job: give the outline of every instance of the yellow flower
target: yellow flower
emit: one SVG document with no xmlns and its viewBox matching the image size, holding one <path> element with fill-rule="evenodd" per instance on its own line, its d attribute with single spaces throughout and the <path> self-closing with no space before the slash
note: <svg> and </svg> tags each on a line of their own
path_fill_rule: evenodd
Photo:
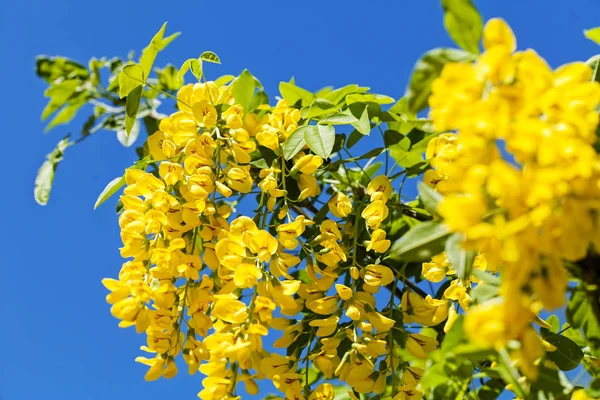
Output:
<svg viewBox="0 0 600 400">
<path fill-rule="evenodd" d="M 340 218 L 345 218 L 352 210 L 352 204 L 350 200 L 346 194 L 342 192 L 338 192 L 329 200 L 328 204 L 329 210 L 335 217 Z"/>
<path fill-rule="evenodd" d="M 241 264 L 246 256 L 246 250 L 243 244 L 237 241 L 230 239 L 221 239 L 215 247 L 216 256 L 221 264 L 233 271 L 238 266 Z"/>
<path fill-rule="evenodd" d="M 389 211 L 384 201 L 380 200 L 376 200 L 369 204 L 361 213 L 361 217 L 364 218 L 369 228 L 374 229 L 378 229 L 382 221 L 386 219 L 388 215 Z"/>
<path fill-rule="evenodd" d="M 386 286 L 394 281 L 394 274 L 390 268 L 382 265 L 370 264 L 365 267 L 365 271 L 364 280 L 366 285 L 377 287 Z"/>
<path fill-rule="evenodd" d="M 410 323 L 414 322 L 426 326 L 434 326 L 439 324 L 445 320 L 448 316 L 448 301 L 434 299 L 429 295 L 424 299 L 417 294 L 411 291 L 405 291 L 402 297 L 402 310 L 404 314 L 404 323 Z"/>
<path fill-rule="evenodd" d="M 386 239 L 386 232 L 380 229 L 377 229 L 372 232 L 370 241 L 368 241 L 367 251 L 373 250 L 379 253 L 385 253 L 389 248 L 391 244 L 391 241 Z"/>
<path fill-rule="evenodd" d="M 503 47 L 509 52 L 514 52 L 516 49 L 516 40 L 511 29 L 504 20 L 497 18 L 492 18 L 485 24 L 483 35 L 483 47 L 487 50 L 497 46 Z"/>
<path fill-rule="evenodd" d="M 243 323 L 248 317 L 246 304 L 228 295 L 215 295 L 216 299 L 212 313 L 213 316 L 229 323 Z"/>
<path fill-rule="evenodd" d="M 259 260 L 264 262 L 268 262 L 271 260 L 271 256 L 276 253 L 278 246 L 277 240 L 266 231 L 261 230 L 254 234 L 249 247 L 252 252 L 257 255 Z"/>
<path fill-rule="evenodd" d="M 338 300 L 337 296 L 325 296 L 327 297 L 320 298 L 307 303 L 307 307 L 312 311 L 318 314 L 323 315 L 329 315 L 334 313 L 338 308 L 338 304 L 339 300 Z"/>
<path fill-rule="evenodd" d="M 438 343 L 435 339 L 425 335 L 419 334 L 409 334 L 407 340 L 406 345 L 406 349 L 414 356 L 418 358 L 425 359 L 428 357 L 428 353 L 434 351 L 437 347 Z"/>
<path fill-rule="evenodd" d="M 448 272 L 450 264 L 446 256 L 445 251 L 441 253 L 432 257 L 432 262 L 426 262 L 422 264 L 422 274 L 424 278 L 431 282 L 437 283 L 442 281 Z"/>
<path fill-rule="evenodd" d="M 159 174 L 163 179 L 167 185 L 173 185 L 183 179 L 183 168 L 180 164 L 176 163 L 166 162 L 162 161 L 159 166 Z"/>
<path fill-rule="evenodd" d="M 193 114 L 195 118 L 199 125 L 209 129 L 217 125 L 217 112 L 214 106 L 206 100 L 203 100 L 192 105 Z"/>
<path fill-rule="evenodd" d="M 315 176 L 304 174 L 300 174 L 298 185 L 301 192 L 298 198 L 300 200 L 306 199 L 308 197 L 314 197 L 318 196 L 321 192 L 321 190 L 317 180 Z"/>
<path fill-rule="evenodd" d="M 331 383 L 323 383 L 318 386 L 309 396 L 309 400 L 333 400 L 335 396 L 334 387 Z"/>
<path fill-rule="evenodd" d="M 158 356 L 156 358 L 150 359 L 143 357 L 138 357 L 134 360 L 145 365 L 150 366 L 150 368 L 145 375 L 144 379 L 147 381 L 153 381 L 158 379 L 164 375 L 165 360 Z"/>
<path fill-rule="evenodd" d="M 389 179 L 386 175 L 379 175 L 370 181 L 367 188 L 367 192 L 373 200 L 373 195 L 378 192 L 383 194 L 387 200 L 391 196 L 392 188 Z"/>
<path fill-rule="evenodd" d="M 348 300 L 353 296 L 353 292 L 352 289 L 344 285 L 340 284 L 335 284 L 335 288 L 338 294 L 342 300 Z"/>
<path fill-rule="evenodd" d="M 324 319 L 317 319 L 309 321 L 309 325 L 313 327 L 318 327 L 317 332 L 316 331 L 317 336 L 329 336 L 334 333 L 337 328 L 338 323 L 340 318 L 334 314 L 329 317 Z"/>
<path fill-rule="evenodd" d="M 316 155 L 304 155 L 297 160 L 291 170 L 292 173 L 299 171 L 303 174 L 307 174 L 311 175 L 323 164 L 323 160 L 320 156 Z"/>
<path fill-rule="evenodd" d="M 444 292 L 444 297 L 448 299 L 458 301 L 461 307 L 465 310 L 467 310 L 472 299 L 469 295 L 466 290 L 467 289 L 462 281 L 458 279 L 452 281 L 450 285 Z"/>
<path fill-rule="evenodd" d="M 263 274 L 256 265 L 252 264 L 241 264 L 236 267 L 234 273 L 233 279 L 236 287 L 243 289 L 244 288 L 250 288 L 254 287 Z"/>
<path fill-rule="evenodd" d="M 300 237 L 304 232 L 306 226 L 314 224 L 314 222 L 305 218 L 303 215 L 299 215 L 293 222 L 285 224 L 280 225 L 277 227 L 278 237 L 279 242 L 288 250 L 292 250 L 296 248 L 298 244 L 296 238 Z"/>
<path fill-rule="evenodd" d="M 232 189 L 237 191 L 241 193 L 247 193 L 251 191 L 253 181 L 250 175 L 249 171 L 249 167 L 232 167 L 227 173 L 227 177 L 226 181 L 228 186 Z"/>
<path fill-rule="evenodd" d="M 395 322 L 393 319 L 388 318 L 384 316 L 378 312 L 368 312 L 367 315 L 368 320 L 377 331 L 379 333 L 386 332 L 390 330 L 394 326 Z"/>
<path fill-rule="evenodd" d="M 153 160 L 162 160 L 173 157 L 176 151 L 176 145 L 163 131 L 158 131 L 153 134 L 149 136 L 147 142 L 149 151 L 152 156 Z"/>
</svg>

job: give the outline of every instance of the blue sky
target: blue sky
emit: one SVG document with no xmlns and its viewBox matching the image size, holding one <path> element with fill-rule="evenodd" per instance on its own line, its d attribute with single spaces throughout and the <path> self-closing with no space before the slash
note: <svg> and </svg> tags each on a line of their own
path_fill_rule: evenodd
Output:
<svg viewBox="0 0 600 400">
<path fill-rule="evenodd" d="M 396 98 L 402 97 L 413 64 L 424 51 L 434 47 L 452 45 L 443 28 L 441 7 L 438 0 L 306 1 L 302 2 L 262 1 L 213 1 L 177 2 L 105 0 L 69 1 L 20 0 L 0 2 L 0 28 L 4 43 L 0 74 L 5 95 L 2 101 L 4 161 L 0 164 L 0 178 L 5 184 L 0 202 L 4 214 L 0 236 L 3 275 L 1 297 L 3 360 L 0 370 L 0 399 L 129 399 L 194 398 L 201 387 L 201 375 L 189 376 L 182 371 L 175 379 L 148 383 L 142 379 L 146 368 L 133 361 L 145 339 L 131 330 L 119 330 L 104 299 L 106 292 L 99 281 L 105 276 L 115 276 L 120 266 L 118 225 L 114 213 L 114 200 L 94 212 L 93 205 L 101 189 L 135 159 L 134 152 L 119 145 L 113 132 L 104 131 L 68 151 L 59 168 L 49 206 L 40 208 L 32 198 L 34 176 L 44 157 L 68 131 L 77 132 L 82 121 L 76 120 L 71 127 L 60 127 L 45 136 L 39 116 L 46 102 L 42 95 L 46 85 L 34 76 L 34 57 L 39 54 L 63 55 L 85 63 L 91 56 L 125 56 L 130 49 L 141 50 L 164 21 L 169 21 L 169 31 L 184 33 L 157 59 L 157 66 L 170 62 L 176 65 L 207 50 L 216 51 L 224 64 L 210 67 L 208 75 L 237 74 L 245 67 L 260 78 L 269 93 L 275 95 L 278 82 L 295 76 L 297 83 L 310 89 L 356 83 Z M 570 61 L 584 60 L 600 52 L 600 48 L 583 37 L 582 29 L 600 25 L 600 3 L 595 0 L 506 0 L 502 1 L 478 0 L 477 4 L 485 19 L 500 16 L 507 20 L 517 35 L 520 49 L 533 47 L 554 66 Z"/>
</svg>

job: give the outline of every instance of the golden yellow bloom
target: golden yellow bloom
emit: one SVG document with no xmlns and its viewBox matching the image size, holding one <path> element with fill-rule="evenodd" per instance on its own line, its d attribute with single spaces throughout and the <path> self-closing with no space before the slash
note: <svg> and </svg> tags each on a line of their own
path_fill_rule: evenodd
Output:
<svg viewBox="0 0 600 400">
<path fill-rule="evenodd" d="M 382 265 L 371 264 L 366 266 L 364 276 L 365 284 L 367 285 L 376 287 L 385 286 L 393 282 L 394 278 L 394 274 L 390 268 Z"/>
<path fill-rule="evenodd" d="M 335 396 L 334 387 L 331 383 L 323 383 L 318 386 L 309 396 L 309 400 L 333 400 Z"/>
<path fill-rule="evenodd" d="M 320 156 L 316 155 L 304 155 L 297 160 L 294 165 L 291 171 L 293 173 L 299 170 L 303 174 L 307 174 L 311 175 L 323 164 L 323 160 Z"/>
<path fill-rule="evenodd" d="M 247 308 L 244 303 L 227 295 L 217 295 L 212 313 L 213 316 L 229 323 L 241 323 L 245 321 L 247 317 Z"/>
<path fill-rule="evenodd" d="M 391 241 L 386 239 L 386 232 L 381 229 L 377 229 L 372 232 L 370 241 L 368 241 L 367 251 L 373 250 L 379 253 L 385 253 L 389 248 L 391 244 Z"/>
<path fill-rule="evenodd" d="M 437 347 L 438 343 L 435 339 L 425 335 L 419 334 L 409 334 L 407 340 L 406 345 L 406 349 L 414 356 L 418 358 L 424 359 L 428 358 L 428 353 L 434 351 Z"/>
<path fill-rule="evenodd" d="M 429 295 L 424 299 L 417 294 L 411 291 L 405 291 L 402 298 L 402 310 L 404 313 L 404 323 L 410 323 L 415 322 L 425 326 L 434 326 L 439 324 L 445 320 L 448 316 L 448 301 L 434 299 Z"/>
<path fill-rule="evenodd" d="M 352 204 L 349 198 L 346 194 L 342 192 L 338 192 L 329 200 L 328 204 L 329 210 L 335 217 L 340 218 L 345 218 L 352 210 Z"/>
<path fill-rule="evenodd" d="M 448 272 L 448 270 L 451 266 L 446 256 L 445 251 L 433 257 L 431 262 L 426 262 L 422 264 L 422 274 L 424 278 L 431 282 L 437 283 L 442 281 Z"/>
</svg>

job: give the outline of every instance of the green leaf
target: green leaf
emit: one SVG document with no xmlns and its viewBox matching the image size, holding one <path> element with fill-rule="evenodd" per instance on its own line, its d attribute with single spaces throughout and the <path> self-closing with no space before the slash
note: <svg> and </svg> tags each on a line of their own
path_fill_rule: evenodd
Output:
<svg viewBox="0 0 600 400">
<path fill-rule="evenodd" d="M 324 159 L 328 159 L 334 147 L 335 137 L 335 129 L 330 125 L 314 125 L 312 126 L 308 126 L 304 133 L 304 139 L 312 151 Z"/>
<path fill-rule="evenodd" d="M 357 122 L 353 123 L 352 124 L 355 129 L 359 132 L 364 135 L 369 135 L 371 130 L 371 126 L 368 113 L 368 107 L 365 107 L 362 113 L 360 118 Z"/>
<path fill-rule="evenodd" d="M 235 77 L 236 76 L 230 75 L 223 75 L 215 80 L 215 82 L 216 86 L 220 87 L 225 85 L 232 81 Z"/>
<path fill-rule="evenodd" d="M 593 29 L 584 30 L 584 33 L 585 37 L 600 45 L 600 25 L 599 27 L 591 28 Z"/>
<path fill-rule="evenodd" d="M 56 57 L 38 56 L 36 59 L 36 75 L 43 79 L 48 83 L 52 83 L 59 78 L 70 79 L 77 79 L 83 81 L 88 79 L 90 75 L 89 71 L 82 65 L 69 59 L 62 57 Z"/>
<path fill-rule="evenodd" d="M 155 34 L 149 45 L 143 50 L 139 62 L 143 72 L 144 80 L 147 80 L 151 71 L 157 55 L 162 45 L 164 34 L 166 27 L 167 23 L 165 22 L 161 27 L 159 31 Z"/>
<path fill-rule="evenodd" d="M 200 55 L 199 59 L 205 61 L 213 63 L 219 64 L 221 63 L 220 59 L 214 52 L 210 51 L 205 51 Z"/>
<path fill-rule="evenodd" d="M 595 81 L 600 83 L 600 55 L 596 55 L 587 60 L 586 63 L 591 68 L 593 72 L 592 75 L 592 82 Z"/>
<path fill-rule="evenodd" d="M 440 363 L 437 363 L 426 369 L 425 372 L 419 382 L 421 386 L 424 390 L 428 390 L 437 386 L 447 383 L 450 378 L 445 371 L 444 364 Z"/>
<path fill-rule="evenodd" d="M 562 330 L 562 335 L 570 339 L 580 346 L 580 347 L 584 347 L 586 344 L 585 340 L 582 335 L 580 329 L 575 328 L 571 327 L 569 323 L 568 322 L 563 324 L 560 330 L 561 332 Z"/>
<path fill-rule="evenodd" d="M 546 353 L 549 359 L 553 361 L 560 370 L 567 371 L 577 368 L 583 357 L 583 352 L 577 344 L 571 340 L 563 336 L 551 333 L 550 333 L 543 338 L 545 340 L 553 345 L 557 348 L 555 351 L 549 351 Z"/>
<path fill-rule="evenodd" d="M 439 77 L 444 65 L 450 62 L 466 62 L 471 61 L 476 57 L 472 54 L 462 50 L 447 48 L 436 48 L 425 53 L 419 61 L 415 64 L 409 86 L 405 94 L 408 104 L 409 110 L 416 113 L 424 109 L 428 106 L 428 99 L 431 94 L 431 84 L 433 80 Z"/>
<path fill-rule="evenodd" d="M 137 118 L 137 114 L 142 94 L 143 86 L 139 85 L 129 92 L 126 99 L 126 111 L 125 128 L 127 135 L 129 135 Z"/>
<path fill-rule="evenodd" d="M 322 97 L 328 100 L 336 105 L 342 103 L 347 95 L 362 92 L 368 91 L 370 88 L 360 87 L 355 84 L 351 84 L 344 87 L 333 90 Z"/>
<path fill-rule="evenodd" d="M 127 132 L 126 129 L 120 129 L 116 131 L 117 139 L 124 147 L 131 147 L 136 141 L 139 136 L 140 129 L 140 125 L 138 121 L 134 119 L 134 123 L 132 127 L 130 132 Z"/>
<path fill-rule="evenodd" d="M 559 318 L 555 315 L 551 315 L 545 320 L 551 327 L 551 328 L 547 330 L 551 333 L 556 334 L 559 332 L 560 328 L 560 322 Z"/>
<path fill-rule="evenodd" d="M 325 117 L 318 122 L 320 124 L 338 125 L 339 124 L 352 124 L 360 121 L 351 115 L 341 113 L 337 113 Z"/>
<path fill-rule="evenodd" d="M 440 253 L 444 250 L 444 244 L 450 233 L 446 225 L 440 223 L 435 221 L 427 221 L 416 225 L 394 243 L 389 252 L 388 258 L 393 260 L 412 261 L 416 262 L 429 261 L 431 257 Z"/>
<path fill-rule="evenodd" d="M 418 148 L 411 148 L 411 140 L 407 137 L 403 137 L 399 142 L 393 145 L 388 146 L 390 154 L 399 165 L 405 168 L 409 168 L 419 163 L 423 162 L 422 151 Z"/>
<path fill-rule="evenodd" d="M 321 116 L 321 115 L 328 114 L 332 108 L 336 108 L 335 104 L 334 104 L 327 100 L 321 99 L 316 99 L 307 107 L 303 107 L 301 111 L 301 117 L 304 119 L 309 119 Z"/>
<path fill-rule="evenodd" d="M 122 71 L 120 72 L 118 77 L 119 87 L 119 94 L 120 98 L 128 96 L 130 92 L 139 86 L 145 83 L 144 78 L 144 73 L 142 67 L 138 64 L 132 64 L 124 67 Z"/>
<path fill-rule="evenodd" d="M 451 37 L 460 47 L 473 54 L 479 54 L 479 43 L 483 29 L 483 22 L 479 13 L 470 0 L 442 0 L 442 5 L 445 12 L 444 23 L 447 31 Z"/>
<path fill-rule="evenodd" d="M 68 135 L 60 141 L 52 152 L 47 155 L 46 159 L 39 169 L 35 180 L 34 197 L 37 203 L 41 205 L 46 205 L 49 199 L 50 193 L 53 183 L 55 172 L 59 162 L 63 159 L 63 155 L 66 148 L 74 144 L 75 143 L 69 140 L 69 135 Z"/>
<path fill-rule="evenodd" d="M 101 193 L 98 197 L 94 206 L 94 209 L 96 209 L 103 203 L 113 195 L 122 187 L 125 185 L 125 179 L 122 175 L 122 177 L 118 177 L 109 182 Z"/>
<path fill-rule="evenodd" d="M 242 106 L 245 112 L 249 112 L 248 108 L 252 98 L 255 89 L 256 83 L 254 78 L 248 70 L 244 70 L 240 75 L 235 81 L 233 90 L 235 101 Z"/>
<path fill-rule="evenodd" d="M 446 241 L 445 249 L 448 260 L 456 272 L 459 279 L 467 280 L 470 276 L 473 262 L 475 255 L 474 251 L 467 251 L 462 247 L 463 237 L 462 233 L 454 233 Z"/>
<path fill-rule="evenodd" d="M 419 198 L 427 210 L 434 214 L 437 213 L 437 208 L 443 197 L 441 194 L 421 181 L 417 183 Z"/>
<path fill-rule="evenodd" d="M 183 85 L 185 81 L 184 78 L 185 74 L 190 70 L 196 79 L 200 82 L 202 75 L 202 62 L 198 59 L 190 58 L 185 61 L 180 68 L 177 76 L 177 80 L 179 83 L 179 85 Z"/>
<path fill-rule="evenodd" d="M 177 77 L 178 71 L 173 65 L 169 64 L 164 69 L 155 68 L 160 88 L 165 91 L 175 91 L 180 88 L 180 83 Z"/>
<path fill-rule="evenodd" d="M 355 130 L 350 133 L 350 134 L 346 143 L 346 147 L 349 149 L 353 147 L 357 142 L 365 136 L 356 130 Z"/>
<path fill-rule="evenodd" d="M 80 80 L 74 79 L 72 80 L 66 80 L 50 86 L 44 93 L 44 96 L 50 98 L 50 100 L 42 113 L 41 119 L 43 121 L 56 111 L 68 101 L 78 88 L 80 84 Z"/>
<path fill-rule="evenodd" d="M 158 51 L 162 51 L 163 50 L 175 39 L 182 33 L 180 32 L 176 32 L 163 39 L 161 43 L 158 47 Z"/>
<path fill-rule="evenodd" d="M 269 100 L 268 96 L 263 90 L 259 90 L 254 94 L 250 103 L 249 108 L 250 110 L 254 110 L 261 105 L 265 105 L 266 103 L 268 106 Z"/>
<path fill-rule="evenodd" d="M 583 332 L 585 339 L 592 349 L 592 354 L 597 355 L 600 351 L 600 324 L 596 318 L 592 307 L 587 296 L 582 284 L 575 288 L 567 306 L 566 314 L 567 320 L 570 324 L 572 328 L 581 328 Z"/>
<path fill-rule="evenodd" d="M 280 82 L 279 86 L 279 90 L 283 98 L 287 101 L 290 106 L 296 104 L 300 99 L 302 105 L 305 106 L 311 104 L 314 99 L 314 94 L 307 90 L 297 86 L 295 84 L 287 82 Z"/>
<path fill-rule="evenodd" d="M 44 132 L 48 132 L 53 128 L 58 125 L 65 124 L 71 121 L 75 116 L 77 112 L 86 102 L 81 101 L 68 104 L 61 109 L 54 117 L 46 127 Z"/>
<path fill-rule="evenodd" d="M 349 105 L 355 103 L 367 103 L 386 104 L 394 103 L 394 99 L 388 96 L 377 94 L 351 94 L 346 96 L 346 103 Z"/>
<path fill-rule="evenodd" d="M 285 159 L 288 160 L 294 157 L 306 144 L 305 138 L 305 134 L 306 130 L 312 128 L 316 128 L 313 126 L 303 126 L 295 130 L 286 140 L 283 147 L 283 154 Z"/>
</svg>

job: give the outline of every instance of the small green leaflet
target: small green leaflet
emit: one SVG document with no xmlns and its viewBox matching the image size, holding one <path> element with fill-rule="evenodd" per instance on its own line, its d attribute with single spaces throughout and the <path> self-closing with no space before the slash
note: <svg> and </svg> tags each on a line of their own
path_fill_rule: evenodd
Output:
<svg viewBox="0 0 600 400">
<path fill-rule="evenodd" d="M 126 111 L 125 128 L 127 135 L 129 135 L 136 121 L 136 120 L 143 89 L 143 85 L 139 85 L 131 91 L 127 96 L 126 101 Z"/>
<path fill-rule="evenodd" d="M 393 103 L 394 99 L 390 97 L 385 95 L 375 94 L 351 94 L 346 96 L 345 100 L 348 105 L 359 102 L 364 103 L 368 103 L 368 102 L 380 104 L 380 105 Z"/>
<path fill-rule="evenodd" d="M 586 63 L 591 68 L 593 72 L 591 81 L 595 81 L 600 83 L 600 55 L 596 55 L 587 60 Z"/>
<path fill-rule="evenodd" d="M 129 95 L 130 92 L 140 85 L 144 85 L 144 75 L 142 67 L 138 64 L 131 64 L 124 67 L 122 71 L 120 72 L 118 77 L 119 87 L 119 95 L 121 99 Z"/>
<path fill-rule="evenodd" d="M 288 160 L 294 157 L 306 144 L 304 136 L 307 129 L 315 127 L 313 126 L 303 126 L 295 130 L 286 140 L 283 147 L 283 154 L 285 159 Z"/>
<path fill-rule="evenodd" d="M 290 106 L 296 104 L 300 99 L 303 106 L 307 106 L 312 103 L 314 99 L 314 95 L 307 90 L 297 86 L 293 83 L 289 82 L 280 82 L 279 86 L 279 90 L 283 98 L 287 101 Z"/>
<path fill-rule="evenodd" d="M 122 187 L 125 185 L 125 179 L 122 175 L 122 177 L 118 177 L 109 182 L 101 193 L 98 197 L 94 207 L 95 210 L 97 208 L 114 194 Z"/>
<path fill-rule="evenodd" d="M 437 208 L 443 197 L 441 194 L 421 181 L 419 181 L 417 185 L 418 192 L 419 194 L 419 198 L 427 210 L 432 213 L 437 213 Z"/>
<path fill-rule="evenodd" d="M 52 152 L 47 155 L 46 159 L 39 169 L 35 180 L 34 197 L 37 203 L 41 205 L 46 205 L 49 199 L 50 193 L 52 186 L 56 169 L 59 163 L 63 159 L 63 155 L 66 148 L 76 143 L 69 140 L 69 136 L 68 135 L 60 141 Z"/>
<path fill-rule="evenodd" d="M 308 126 L 304 133 L 304 139 L 312 151 L 324 159 L 329 158 L 335 142 L 335 129 L 330 125 L 316 125 Z"/>
<path fill-rule="evenodd" d="M 600 26 L 588 30 L 584 30 L 584 33 L 585 37 L 600 45 Z"/>
<path fill-rule="evenodd" d="M 368 107 L 365 106 L 360 118 L 357 122 L 353 123 L 352 124 L 353 127 L 359 132 L 363 135 L 369 135 L 371 130 L 371 126 L 368 113 Z"/>
<path fill-rule="evenodd" d="M 474 251 L 469 251 L 462 248 L 463 235 L 459 233 L 455 233 L 448 238 L 446 242 L 445 249 L 448 260 L 457 273 L 458 278 L 464 280 L 469 278 L 471 271 L 475 255 Z"/>
<path fill-rule="evenodd" d="M 195 78 L 200 81 L 202 74 L 202 61 L 198 59 L 190 58 L 185 61 L 180 68 L 177 76 L 177 80 L 181 86 L 184 84 L 184 76 L 190 69 Z"/>
<path fill-rule="evenodd" d="M 358 122 L 358 119 L 351 115 L 341 113 L 337 113 L 325 117 L 319 121 L 319 124 L 327 124 L 331 125 L 344 124 L 353 124 Z"/>
<path fill-rule="evenodd" d="M 470 0 L 442 0 L 442 6 L 445 12 L 444 23 L 447 31 L 451 37 L 460 47 L 469 52 L 475 54 L 479 54 L 479 43 L 483 29 L 483 22 L 479 13 Z"/>
<path fill-rule="evenodd" d="M 255 80 L 253 76 L 248 70 L 244 70 L 236 80 L 233 84 L 233 91 L 234 97 L 236 102 L 241 105 L 246 112 L 248 112 L 249 105 L 253 96 L 256 84 Z"/>
<path fill-rule="evenodd" d="M 444 244 L 450 233 L 446 225 L 435 221 L 429 221 L 420 223 L 412 228 L 392 245 L 387 258 L 394 260 L 421 262 L 430 260 L 432 256 L 439 254 L 444 250 Z"/>
<path fill-rule="evenodd" d="M 205 51 L 200 55 L 199 59 L 205 61 L 213 63 L 219 64 L 221 63 L 220 59 L 214 52 L 210 51 Z"/>
<path fill-rule="evenodd" d="M 143 50 L 140 58 L 139 63 L 142 69 L 144 77 L 148 77 L 152 69 L 155 60 L 161 46 L 166 28 L 167 23 L 165 22 L 160 29 L 155 35 L 148 46 Z"/>
</svg>

